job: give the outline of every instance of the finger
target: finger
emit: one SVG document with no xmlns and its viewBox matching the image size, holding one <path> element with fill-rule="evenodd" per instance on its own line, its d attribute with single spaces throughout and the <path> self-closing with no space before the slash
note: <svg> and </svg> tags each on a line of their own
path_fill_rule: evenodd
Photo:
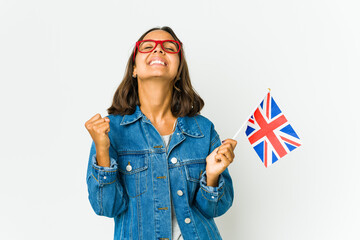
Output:
<svg viewBox="0 0 360 240">
<path fill-rule="evenodd" d="M 215 157 L 215 158 L 217 161 L 221 161 L 225 167 L 229 166 L 231 162 L 230 161 L 224 154 L 217 154 Z"/>
<path fill-rule="evenodd" d="M 232 151 L 230 147 L 228 148 L 222 149 L 218 151 L 218 155 L 219 153 L 224 154 L 230 159 L 235 157 L 235 155 L 233 151 Z"/>
<path fill-rule="evenodd" d="M 237 141 L 233 139 L 227 138 L 229 139 L 227 139 L 222 142 L 231 144 L 233 150 L 234 150 L 237 144 Z"/>
<path fill-rule="evenodd" d="M 102 130 L 106 133 L 104 134 L 108 134 L 110 131 L 110 127 L 109 123 L 106 122 L 102 124 L 101 125 Z"/>
<path fill-rule="evenodd" d="M 90 130 L 89 131 L 90 133 L 101 134 L 105 134 L 105 130 L 109 127 L 105 124 L 109 124 L 108 123 L 104 123 L 99 125 L 96 125 L 92 126 Z"/>
<path fill-rule="evenodd" d="M 230 163 L 233 162 L 234 157 L 234 153 L 233 155 L 232 151 L 228 150 L 224 150 L 220 152 L 219 150 L 218 154 L 222 154 L 228 159 Z"/>
<path fill-rule="evenodd" d="M 101 122 L 104 122 L 105 120 L 103 118 L 99 117 L 100 118 L 96 118 L 91 121 L 90 120 L 86 122 L 85 126 L 88 128 L 90 128 L 95 125 Z M 99 115 L 100 116 L 100 113 Z"/>
<path fill-rule="evenodd" d="M 106 131 L 110 131 L 110 127 L 109 123 L 105 122 L 103 123 L 102 123 L 98 125 L 97 126 L 98 130 L 102 132 L 106 133 Z"/>
<path fill-rule="evenodd" d="M 101 118 L 97 120 L 96 120 L 92 123 L 90 124 L 94 125 L 98 125 L 101 124 L 105 122 L 107 123 L 105 119 L 106 118 Z"/>
<path fill-rule="evenodd" d="M 110 126 L 108 122 L 107 124 L 107 128 L 106 126 L 105 132 L 107 135 L 110 131 Z"/>
<path fill-rule="evenodd" d="M 102 117 L 101 116 L 98 112 L 97 114 L 96 114 L 87 121 L 85 122 L 85 126 L 88 130 L 89 127 L 92 123 L 94 121 Z"/>
<path fill-rule="evenodd" d="M 96 120 L 101 118 L 101 115 L 98 113 L 96 114 L 88 120 L 88 122 L 92 122 Z"/>
<path fill-rule="evenodd" d="M 233 150 L 234 150 L 237 144 L 237 141 L 233 139 L 228 139 L 224 140 L 227 141 L 224 143 L 227 143 L 231 145 Z"/>
<path fill-rule="evenodd" d="M 98 113 L 94 115 L 90 120 L 92 120 L 96 119 L 101 118 L 101 114 Z"/>
<path fill-rule="evenodd" d="M 233 147 L 230 143 L 226 142 L 224 143 L 220 146 L 218 147 L 221 149 L 228 149 L 228 148 L 232 150 L 233 152 Z"/>
</svg>

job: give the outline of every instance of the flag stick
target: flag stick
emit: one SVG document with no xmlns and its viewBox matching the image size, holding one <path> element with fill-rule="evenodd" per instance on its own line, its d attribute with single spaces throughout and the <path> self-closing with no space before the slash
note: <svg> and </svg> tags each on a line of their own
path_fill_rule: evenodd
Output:
<svg viewBox="0 0 360 240">
<path fill-rule="evenodd" d="M 248 120 L 253 114 L 257 108 L 258 107 L 258 103 L 254 109 L 246 119 L 240 128 L 236 133 L 232 139 L 235 139 L 242 129 L 247 122 Z M 271 91 L 270 87 L 269 89 L 268 87 L 268 92 L 266 94 Z"/>
</svg>

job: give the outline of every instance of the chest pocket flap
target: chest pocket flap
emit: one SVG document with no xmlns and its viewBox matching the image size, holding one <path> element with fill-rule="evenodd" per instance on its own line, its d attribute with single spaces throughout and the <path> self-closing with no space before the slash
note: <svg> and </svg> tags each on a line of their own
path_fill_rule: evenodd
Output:
<svg viewBox="0 0 360 240">
<path fill-rule="evenodd" d="M 199 182 L 200 180 L 201 174 L 205 171 L 206 167 L 206 159 L 197 159 L 195 160 L 190 160 L 186 161 L 185 166 L 185 168 L 187 180 L 194 182 Z"/>
<path fill-rule="evenodd" d="M 148 154 L 145 154 L 128 154 L 120 155 L 118 160 L 120 174 L 125 183 L 125 187 L 129 197 L 136 197 L 144 193 L 147 189 L 147 180 L 148 158 Z"/>
</svg>

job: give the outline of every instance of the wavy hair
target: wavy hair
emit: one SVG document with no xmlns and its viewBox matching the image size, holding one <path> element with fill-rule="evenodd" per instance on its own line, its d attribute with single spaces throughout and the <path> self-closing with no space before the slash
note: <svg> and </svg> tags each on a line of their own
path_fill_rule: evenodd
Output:
<svg viewBox="0 0 360 240">
<path fill-rule="evenodd" d="M 194 116 L 199 114 L 204 105 L 204 101 L 197 93 L 192 86 L 188 68 L 182 43 L 171 28 L 167 26 L 162 27 L 155 27 L 145 32 L 137 41 L 143 40 L 148 33 L 157 30 L 162 30 L 168 32 L 175 40 L 179 41 L 181 45 L 181 49 L 179 53 L 181 57 L 177 75 L 171 82 L 173 89 L 171 103 L 171 112 L 175 117 Z M 137 79 L 132 76 L 134 65 L 133 54 L 128 58 L 125 74 L 122 81 L 118 87 L 114 95 L 112 105 L 107 110 L 108 114 L 115 114 L 126 115 L 133 114 L 136 108 L 136 105 L 140 105 L 138 94 L 138 84 Z M 136 46 L 135 45 L 132 52 L 134 53 Z"/>
</svg>

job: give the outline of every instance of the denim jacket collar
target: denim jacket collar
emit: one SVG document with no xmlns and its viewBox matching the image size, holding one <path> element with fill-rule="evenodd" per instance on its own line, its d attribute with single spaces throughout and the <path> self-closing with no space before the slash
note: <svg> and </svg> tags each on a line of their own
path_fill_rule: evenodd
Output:
<svg viewBox="0 0 360 240">
<path fill-rule="evenodd" d="M 186 116 L 184 117 L 178 117 L 178 125 L 182 132 L 189 136 L 194 137 L 204 137 L 204 136 L 197 121 L 195 117 L 190 117 Z M 130 115 L 124 115 L 124 117 L 121 122 L 120 125 L 125 125 L 133 123 L 141 117 L 142 117 L 142 121 L 150 123 L 152 122 L 141 112 L 139 105 L 136 105 L 136 109 L 134 113 Z"/>
</svg>

